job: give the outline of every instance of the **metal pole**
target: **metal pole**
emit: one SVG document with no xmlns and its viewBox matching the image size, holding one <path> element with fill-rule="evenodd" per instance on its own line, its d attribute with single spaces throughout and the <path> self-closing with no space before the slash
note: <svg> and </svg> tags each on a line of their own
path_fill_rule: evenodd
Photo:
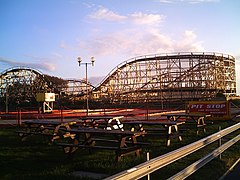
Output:
<svg viewBox="0 0 240 180">
<path fill-rule="evenodd" d="M 222 138 L 219 138 L 218 145 L 220 148 L 222 145 Z M 222 159 L 222 154 L 220 152 L 219 157 L 219 159 Z M 219 131 L 221 131 L 221 126 L 219 126 Z"/>
<path fill-rule="evenodd" d="M 8 82 L 6 82 L 6 113 L 8 113 Z"/>
<path fill-rule="evenodd" d="M 88 117 L 88 111 L 89 107 L 88 102 L 88 80 L 87 71 L 87 67 L 88 63 L 84 63 L 86 64 L 86 114 Z"/>
<path fill-rule="evenodd" d="M 93 56 L 92 58 L 91 56 L 91 63 L 86 63 L 82 63 L 82 60 L 79 56 L 78 59 L 79 67 L 81 64 L 85 64 L 86 68 L 86 115 L 88 116 L 89 108 L 89 104 L 88 100 L 89 102 L 88 97 L 89 99 L 88 94 L 88 73 L 87 75 L 88 71 L 87 73 L 88 69 L 87 71 L 87 66 L 90 64 L 93 66 L 95 61 Z"/>
<path fill-rule="evenodd" d="M 149 152 L 147 152 L 147 161 L 151 160 L 150 159 Z M 150 174 L 147 174 L 147 180 L 150 180 Z"/>
<path fill-rule="evenodd" d="M 21 118 L 21 108 L 19 106 L 17 109 L 18 113 L 18 117 L 17 122 L 18 126 L 20 127 L 22 123 Z"/>
<path fill-rule="evenodd" d="M 60 108 L 61 116 L 61 124 L 63 121 L 63 106 L 61 104 Z"/>
</svg>

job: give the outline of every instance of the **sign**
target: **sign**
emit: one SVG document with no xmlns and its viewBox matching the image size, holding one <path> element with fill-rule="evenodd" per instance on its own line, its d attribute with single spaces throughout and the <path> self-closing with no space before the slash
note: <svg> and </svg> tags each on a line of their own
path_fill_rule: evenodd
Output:
<svg viewBox="0 0 240 180">
<path fill-rule="evenodd" d="M 214 115 L 227 115 L 228 113 L 228 105 L 227 101 L 191 101 L 193 102 L 189 102 L 189 113 L 202 113 Z"/>
<path fill-rule="evenodd" d="M 55 93 L 37 93 L 37 101 L 40 102 L 54 102 L 55 100 Z"/>
</svg>

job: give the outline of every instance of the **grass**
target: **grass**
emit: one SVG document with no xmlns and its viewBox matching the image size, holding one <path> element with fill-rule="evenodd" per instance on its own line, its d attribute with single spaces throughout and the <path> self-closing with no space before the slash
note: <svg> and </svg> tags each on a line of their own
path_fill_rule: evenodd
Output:
<svg viewBox="0 0 240 180">
<path fill-rule="evenodd" d="M 110 175 L 132 167 L 140 163 L 145 161 L 146 151 L 144 149 L 141 157 L 137 158 L 134 156 L 127 156 L 117 163 L 115 161 L 115 153 L 112 151 L 95 151 L 91 154 L 84 150 L 76 152 L 73 157 L 69 157 L 64 154 L 62 149 L 53 145 L 49 144 L 48 139 L 39 136 L 29 137 L 26 141 L 22 142 L 16 133 L 16 127 L 0 127 L 0 179 L 60 179 L 88 179 L 86 178 L 78 178 L 71 175 L 70 173 L 76 171 L 88 171 L 100 173 L 104 173 Z M 153 143 L 149 150 L 150 154 L 150 158 L 156 157 L 200 139 L 218 131 L 219 124 L 223 129 L 237 122 L 229 121 L 227 122 L 218 122 L 211 125 L 207 126 L 207 132 L 196 136 L 195 129 L 189 130 L 182 135 L 183 141 L 179 142 L 175 139 L 171 141 L 171 147 L 165 147 L 165 139 L 156 137 L 146 137 L 146 141 Z M 240 142 L 237 142 L 234 146 L 230 148 L 222 154 L 222 159 L 216 158 L 191 176 L 189 179 L 217 179 L 234 163 L 234 161 L 240 157 Z M 163 168 L 160 170 L 151 174 L 151 179 L 165 179 L 173 175 L 218 147 L 217 142 L 168 166 Z M 239 130 L 233 134 L 229 136 L 229 138 L 234 137 L 234 135 L 239 134 Z"/>
</svg>

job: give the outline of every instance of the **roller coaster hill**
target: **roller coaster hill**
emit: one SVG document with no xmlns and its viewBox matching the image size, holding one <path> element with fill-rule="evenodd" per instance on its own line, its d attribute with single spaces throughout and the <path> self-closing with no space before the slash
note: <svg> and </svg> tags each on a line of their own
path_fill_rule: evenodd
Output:
<svg viewBox="0 0 240 180">
<path fill-rule="evenodd" d="M 21 67 L 8 69 L 0 74 L 0 101 L 1 111 L 5 111 L 6 104 L 10 110 L 16 110 L 16 107 L 37 107 L 36 94 L 40 92 L 52 92 L 57 95 L 54 107 L 62 105 L 71 108 L 84 109 L 87 96 L 88 95 L 90 109 L 93 108 L 103 108 L 122 107 L 126 108 L 139 107 L 158 107 L 162 108 L 177 107 L 188 101 L 211 100 L 218 96 L 222 96 L 226 98 L 236 96 L 235 58 L 233 56 L 220 53 L 198 52 L 188 52 L 186 53 L 179 53 L 161 54 L 141 56 L 127 60 L 116 67 L 109 73 L 97 87 L 95 87 L 85 80 L 65 79 L 55 77 L 43 74 L 39 71 L 31 68 Z"/>
</svg>

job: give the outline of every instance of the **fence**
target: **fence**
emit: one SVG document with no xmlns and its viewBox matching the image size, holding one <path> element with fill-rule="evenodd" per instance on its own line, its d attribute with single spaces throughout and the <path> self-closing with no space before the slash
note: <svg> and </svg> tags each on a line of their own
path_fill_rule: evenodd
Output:
<svg viewBox="0 0 240 180">
<path fill-rule="evenodd" d="M 124 180 L 129 179 L 127 180 L 139 179 L 151 173 L 172 163 L 198 150 L 218 140 L 221 140 L 221 138 L 239 129 L 240 129 L 240 123 L 238 123 L 234 125 L 218 132 L 200 140 L 178 149 L 163 155 L 150 160 L 136 166 L 130 169 L 121 172 L 117 174 L 107 178 L 105 180 L 115 179 L 116 180 Z M 187 177 L 192 174 L 211 160 L 219 155 L 229 147 L 235 143 L 240 140 L 240 134 L 234 138 L 230 140 L 216 149 L 211 153 L 199 160 L 194 163 L 175 175 L 168 179 L 183 179 Z"/>
</svg>

